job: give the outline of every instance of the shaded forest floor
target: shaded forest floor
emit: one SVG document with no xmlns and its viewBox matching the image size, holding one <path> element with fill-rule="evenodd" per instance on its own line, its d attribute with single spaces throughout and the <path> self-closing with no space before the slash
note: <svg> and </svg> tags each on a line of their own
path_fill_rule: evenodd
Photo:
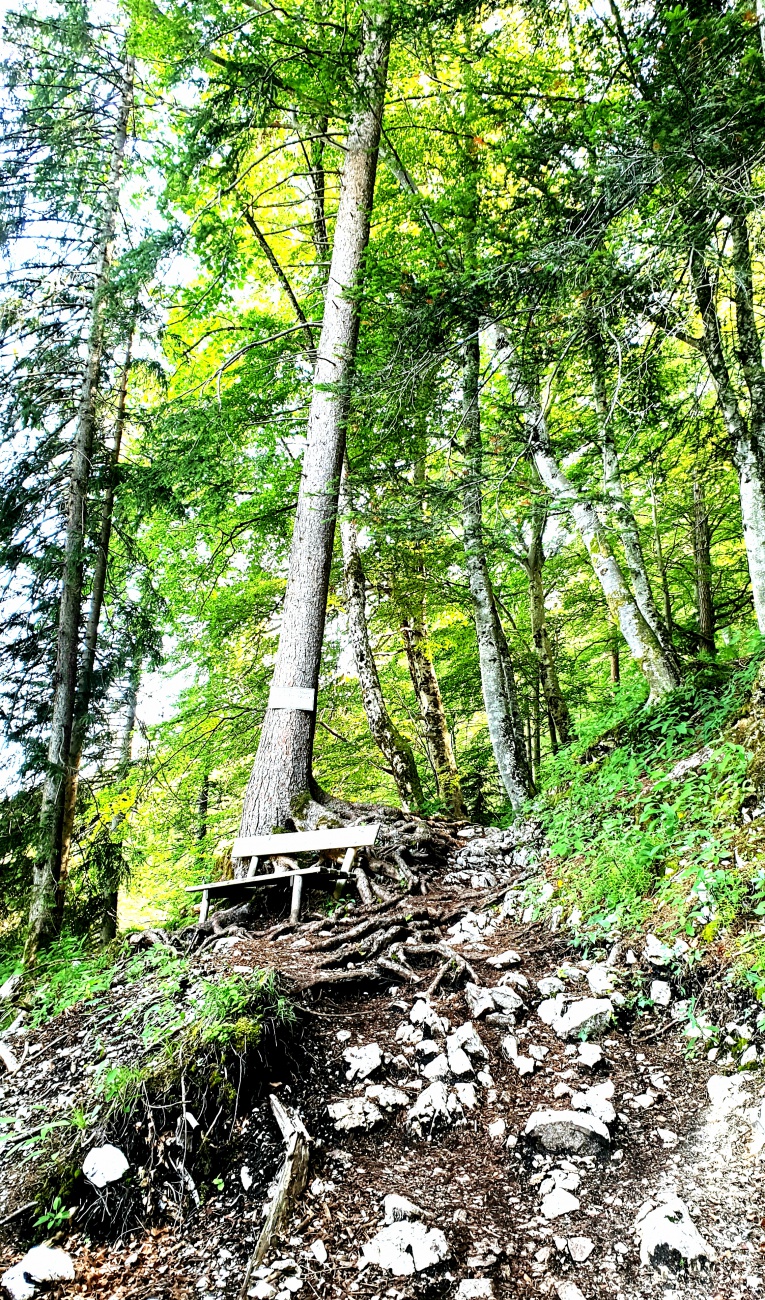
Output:
<svg viewBox="0 0 765 1300">
<path fill-rule="evenodd" d="M 292 931 L 263 918 L 247 936 L 224 936 L 188 960 L 159 945 L 129 959 L 109 990 L 33 1030 L 23 1025 L 7 1040 L 23 1063 L 0 1087 L 6 1138 L 0 1156 L 1 1263 L 8 1268 L 33 1243 L 48 1238 L 71 1253 L 76 1280 L 53 1289 L 53 1295 L 216 1300 L 238 1297 L 284 1150 L 268 1096 L 296 1109 L 311 1137 L 308 1184 L 245 1294 L 265 1300 L 297 1294 L 399 1300 L 416 1296 L 558 1297 L 567 1300 L 676 1295 L 734 1300 L 764 1287 L 759 1107 L 765 1093 L 760 1073 L 740 1070 L 744 1051 L 761 1053 L 755 1004 L 681 949 L 576 948 L 544 913 L 545 874 L 529 867 L 528 834 L 504 832 L 464 829 L 466 849 L 444 870 L 422 872 L 426 893 L 312 918 Z M 642 1264 L 635 1222 L 642 1206 L 680 1195 L 709 1252 L 690 1269 L 669 1257 Z M 385 1198 L 394 1194 L 414 1203 L 405 1213 L 441 1258 L 407 1275 L 382 1267 L 364 1251 L 384 1223 Z M 524 1132 L 531 1114 L 550 1107 L 579 1115 L 605 1114 L 608 1137 L 552 1153 Z M 125 1179 L 98 1192 L 80 1174 L 84 1153 L 106 1140 L 126 1151 L 131 1167 Z M 554 998 L 561 1012 L 595 998 L 613 1008 L 601 1022 L 566 1039 L 556 1029 Z M 231 992 L 195 1043 L 189 1027 L 213 990 Z M 698 1022 L 722 1026 L 727 1037 L 711 1062 Z M 147 1027 L 163 1023 L 161 1058 L 148 1045 Z M 588 1064 L 583 1039 L 599 1043 L 603 1059 Z M 41 1204 L 50 1207 L 45 1225 L 33 1225 Z M 569 1195 L 555 1215 L 549 1193 Z"/>
</svg>

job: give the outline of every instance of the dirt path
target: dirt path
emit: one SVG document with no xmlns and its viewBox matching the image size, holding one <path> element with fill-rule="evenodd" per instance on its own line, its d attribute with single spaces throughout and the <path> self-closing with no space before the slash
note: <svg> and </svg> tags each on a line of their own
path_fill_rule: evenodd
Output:
<svg viewBox="0 0 765 1300">
<path fill-rule="evenodd" d="M 517 881 L 525 865 L 498 855 L 477 873 L 462 861 L 418 896 L 352 912 L 342 923 L 311 922 L 295 931 L 222 939 L 195 960 L 202 973 L 276 967 L 305 1009 L 288 1052 L 274 1062 L 229 1139 L 228 1166 L 218 1197 L 176 1219 L 98 1247 L 82 1231 L 61 1240 L 74 1258 L 76 1279 L 56 1294 L 165 1299 L 184 1296 L 213 1300 L 237 1296 L 282 1150 L 267 1100 L 270 1092 L 298 1111 L 312 1139 L 309 1179 L 278 1244 L 251 1277 L 247 1295 L 263 1300 L 294 1295 L 399 1300 L 412 1296 L 558 1297 L 562 1300 L 628 1300 L 660 1296 L 731 1299 L 764 1293 L 761 1139 L 765 1144 L 764 1086 L 759 1071 L 736 1072 L 734 1064 L 687 1059 L 688 1038 L 682 1033 L 681 963 L 656 949 L 580 960 L 561 935 L 528 918 Z M 652 992 L 669 1005 L 635 1013 L 636 997 Z M 19 1083 L 6 1082 L 2 1108 L 24 1104 Z M 7 1225 L 4 1265 L 18 1259 L 19 1249 Z M 42 1059 L 51 1047 L 58 1026 L 40 1036 Z"/>
</svg>

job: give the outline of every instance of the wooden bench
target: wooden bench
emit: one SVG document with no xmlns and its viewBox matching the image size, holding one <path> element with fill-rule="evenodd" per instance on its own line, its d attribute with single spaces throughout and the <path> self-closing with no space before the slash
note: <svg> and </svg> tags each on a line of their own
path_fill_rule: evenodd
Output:
<svg viewBox="0 0 765 1300">
<path fill-rule="evenodd" d="M 358 849 L 375 845 L 380 823 L 376 824 L 237 838 L 232 846 L 232 859 L 250 860 L 246 877 L 187 886 L 186 892 L 201 892 L 200 923 L 207 919 L 211 897 L 235 897 L 249 893 L 256 888 L 269 887 L 290 882 L 292 888 L 290 920 L 297 923 L 300 912 L 304 877 L 326 873 L 329 864 L 320 862 L 307 867 L 256 875 L 260 860 L 308 853 L 317 854 L 333 863 L 337 872 L 334 895 L 339 897 L 352 869 Z M 337 867 L 334 859 L 344 849 L 342 863 Z"/>
</svg>

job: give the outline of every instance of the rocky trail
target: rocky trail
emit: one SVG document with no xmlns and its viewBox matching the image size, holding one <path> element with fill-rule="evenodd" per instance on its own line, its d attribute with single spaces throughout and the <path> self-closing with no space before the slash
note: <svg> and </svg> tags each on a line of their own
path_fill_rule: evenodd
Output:
<svg viewBox="0 0 765 1300">
<path fill-rule="evenodd" d="M 20 1020 L 2 1041 L 21 1067 L 0 1084 L 4 1134 L 0 1156 L 0 1208 L 5 1292 L 19 1300 L 44 1292 L 60 1296 L 285 1300 L 294 1295 L 399 1300 L 411 1297 L 557 1297 L 561 1300 L 631 1300 L 658 1296 L 728 1300 L 765 1293 L 762 1187 L 765 1103 L 756 1015 L 680 941 L 672 950 L 650 935 L 632 950 L 620 944 L 584 955 L 572 942 L 568 918 L 533 903 L 553 892 L 531 865 L 530 836 L 466 828 L 446 870 L 410 872 L 409 894 L 374 899 L 291 927 L 262 918 L 255 929 L 214 937 L 192 957 L 194 979 L 274 968 L 299 1013 L 289 1038 L 262 1049 L 255 1066 L 239 1077 L 235 1113 L 219 1140 L 214 1196 L 198 1196 L 201 1121 L 186 1097 L 151 1113 L 144 1148 L 123 1140 L 130 1169 L 75 1191 L 82 1206 L 71 1222 L 49 1231 L 47 1255 L 24 1256 L 46 1233 L 32 1227 L 27 1204 L 36 1154 L 23 1155 L 32 1129 L 72 1113 L 104 1053 L 115 1069 L 137 1052 L 125 1011 L 130 1000 L 152 997 L 151 987 L 115 985 L 96 1007 L 86 1003 L 34 1032 Z M 293 1198 L 262 1259 L 252 1258 L 281 1176 Z M 81 1135 L 82 1164 L 102 1158 L 113 1134 L 94 1125 Z M 306 1135 L 284 1141 L 286 1116 Z"/>
</svg>

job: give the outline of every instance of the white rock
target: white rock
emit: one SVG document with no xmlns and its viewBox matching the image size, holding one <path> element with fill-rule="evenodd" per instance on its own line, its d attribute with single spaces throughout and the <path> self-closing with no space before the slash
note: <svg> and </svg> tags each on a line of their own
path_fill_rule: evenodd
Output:
<svg viewBox="0 0 765 1300">
<path fill-rule="evenodd" d="M 240 1180 L 245 1192 L 249 1191 L 253 1184 L 253 1180 L 248 1166 L 243 1165 L 240 1170 Z"/>
<path fill-rule="evenodd" d="M 328 1258 L 328 1254 L 325 1243 L 320 1239 L 316 1239 L 311 1243 L 310 1248 L 312 1254 L 319 1264 L 322 1265 L 326 1263 Z"/>
<path fill-rule="evenodd" d="M 640 1243 L 641 1262 L 645 1265 L 651 1264 L 657 1268 L 670 1268 L 677 1271 L 686 1267 L 702 1267 L 705 1263 L 714 1261 L 716 1257 L 715 1251 L 703 1238 L 691 1218 L 686 1205 L 677 1196 L 669 1195 L 658 1205 L 651 1201 L 645 1203 L 638 1213 L 635 1224 Z"/>
<path fill-rule="evenodd" d="M 647 934 L 643 952 L 647 961 L 654 965 L 663 966 L 667 965 L 671 959 L 673 951 L 654 934 Z"/>
<path fill-rule="evenodd" d="M 587 1037 L 606 1027 L 613 1018 L 613 1006 L 610 999 L 585 998 L 572 1002 L 564 1013 L 551 1022 L 551 1026 L 558 1037 L 564 1039 Z"/>
<path fill-rule="evenodd" d="M 438 1229 L 428 1229 L 421 1223 L 414 1221 L 400 1221 L 382 1228 L 362 1249 L 363 1258 L 370 1264 L 374 1264 L 396 1276 L 408 1276 L 431 1267 L 448 1258 L 450 1253 L 447 1241 L 442 1231 Z"/>
<path fill-rule="evenodd" d="M 524 1006 L 523 1000 L 511 987 L 499 985 L 489 990 L 495 1007 L 500 1013 L 511 1014 L 519 1010 Z"/>
<path fill-rule="evenodd" d="M 479 1056 L 488 1059 L 488 1053 L 479 1036 L 472 1022 L 466 1022 L 449 1035 L 447 1041 L 447 1053 L 451 1049 L 460 1048 L 471 1057 Z"/>
<path fill-rule="evenodd" d="M 447 1040 L 448 1062 L 448 1068 L 452 1074 L 459 1077 L 473 1073 L 473 1067 L 469 1058 L 464 1050 L 460 1047 L 453 1048 L 449 1051 L 449 1040 Z"/>
<path fill-rule="evenodd" d="M 111 1183 L 119 1181 L 129 1168 L 129 1162 L 122 1151 L 111 1144 L 106 1144 L 100 1147 L 92 1148 L 87 1154 L 83 1162 L 83 1174 L 95 1187 L 102 1188 Z"/>
<path fill-rule="evenodd" d="M 591 1087 L 582 1092 L 573 1093 L 571 1103 L 574 1109 L 588 1111 L 605 1124 L 612 1124 L 616 1118 L 616 1112 L 611 1102 L 614 1095 L 614 1085 L 610 1080 L 602 1084 Z"/>
<path fill-rule="evenodd" d="M 439 1054 L 440 1050 L 439 1044 L 432 1039 L 427 1039 L 423 1038 L 419 1042 L 415 1044 L 415 1055 L 425 1058 L 432 1057 Z"/>
<path fill-rule="evenodd" d="M 537 1009 L 537 1014 L 544 1024 L 551 1026 L 555 1024 L 565 1013 L 566 999 L 563 994 L 558 994 L 556 997 L 545 1000 L 540 1003 Z"/>
<path fill-rule="evenodd" d="M 255 1285 L 248 1289 L 247 1296 L 255 1300 L 271 1300 L 277 1294 L 275 1287 L 262 1278 Z"/>
<path fill-rule="evenodd" d="M 650 987 L 650 997 L 652 1002 L 658 1006 L 665 1007 L 669 1006 L 671 1001 L 671 987 L 667 982 L 659 980 L 652 980 Z"/>
<path fill-rule="evenodd" d="M 544 1197 L 541 1203 L 541 1211 L 544 1217 L 550 1220 L 575 1212 L 580 1208 L 580 1202 L 578 1198 L 561 1188 L 556 1188 Z"/>
<path fill-rule="evenodd" d="M 533 1074 L 535 1069 L 535 1061 L 530 1057 L 523 1055 L 517 1055 L 513 1061 L 513 1064 L 520 1077 L 524 1077 Z"/>
<path fill-rule="evenodd" d="M 431 1081 L 446 1078 L 449 1072 L 449 1062 L 446 1055 L 441 1051 L 422 1067 L 421 1072 L 424 1077 Z"/>
<path fill-rule="evenodd" d="M 331 1118 L 335 1121 L 334 1126 L 337 1131 L 349 1131 L 355 1129 L 370 1129 L 383 1120 L 383 1115 L 376 1105 L 365 1096 L 353 1097 L 328 1104 L 328 1111 Z"/>
<path fill-rule="evenodd" d="M 569 1238 L 567 1244 L 568 1250 L 574 1262 L 581 1263 L 585 1262 L 593 1252 L 594 1248 L 594 1242 L 590 1239 L 583 1236 Z"/>
<path fill-rule="evenodd" d="M 737 1075 L 728 1076 L 714 1075 L 707 1080 L 707 1090 L 713 1112 L 717 1113 L 716 1117 L 739 1109 L 748 1102 L 750 1096 L 744 1085 L 744 1081 Z"/>
<path fill-rule="evenodd" d="M 35 1295 L 37 1289 L 34 1283 L 43 1283 L 73 1280 L 75 1276 L 73 1261 L 66 1251 L 44 1245 L 39 1245 L 32 1248 L 13 1266 L 4 1273 L 0 1279 L 0 1283 L 10 1294 L 13 1300 L 28 1300 Z"/>
<path fill-rule="evenodd" d="M 588 1068 L 592 1069 L 603 1060 L 603 1053 L 602 1049 L 598 1044 L 585 1042 L 580 1042 L 577 1047 L 577 1055 L 582 1064 Z"/>
<path fill-rule="evenodd" d="M 550 998 L 565 991 L 565 986 L 562 980 L 556 976 L 548 976 L 538 980 L 537 986 L 544 999 Z"/>
<path fill-rule="evenodd" d="M 424 1215 L 421 1208 L 406 1198 L 397 1194 L 387 1194 L 383 1202 L 384 1220 L 386 1225 L 407 1220 L 420 1218 Z"/>
<path fill-rule="evenodd" d="M 474 1279 L 463 1279 L 460 1283 L 455 1294 L 455 1300 L 492 1300 L 495 1294 L 492 1281 L 488 1278 L 476 1278 Z"/>
<path fill-rule="evenodd" d="M 23 981 L 23 975 L 20 973 L 14 973 L 0 986 L 0 1001 L 5 1001 L 10 1000 L 21 985 Z"/>
<path fill-rule="evenodd" d="M 468 981 L 465 988 L 465 996 L 471 1016 L 475 1019 L 479 1019 L 494 1009 L 494 1001 L 491 991 Z"/>
<path fill-rule="evenodd" d="M 496 1139 L 500 1139 L 504 1138 L 506 1131 L 506 1123 L 504 1119 L 500 1118 L 488 1125 L 488 1133 L 491 1138 Z"/>
<path fill-rule="evenodd" d="M 487 959 L 487 965 L 495 969 L 504 969 L 508 967 L 521 964 L 521 955 L 515 951 L 510 949 Z"/>
<path fill-rule="evenodd" d="M 750 1045 L 743 1053 L 739 1061 L 739 1067 L 744 1070 L 758 1061 L 758 1053 L 755 1045 Z"/>
<path fill-rule="evenodd" d="M 509 1034 L 504 1036 L 501 1042 L 501 1051 L 509 1061 L 514 1062 L 518 1054 L 518 1045 L 515 1036 Z"/>
<path fill-rule="evenodd" d="M 455 1084 L 453 1090 L 462 1106 L 472 1110 L 477 1104 L 477 1096 L 474 1084 L 470 1082 L 460 1082 Z"/>
<path fill-rule="evenodd" d="M 24 1268 L 23 1260 L 4 1272 L 0 1278 L 0 1284 L 13 1300 L 32 1300 L 36 1293 L 36 1285 L 29 1280 Z"/>
<path fill-rule="evenodd" d="M 534 1112 L 527 1121 L 524 1132 L 525 1136 L 552 1153 L 598 1151 L 610 1142 L 609 1132 L 603 1123 L 590 1114 L 569 1110 L 557 1110 L 550 1108 Z"/>
<path fill-rule="evenodd" d="M 552 1177 L 554 1185 L 570 1192 L 576 1192 L 580 1185 L 582 1178 L 574 1166 L 563 1168 L 557 1168 L 552 1171 Z M 569 1166 L 570 1162 L 566 1161 L 561 1163 Z"/>
<path fill-rule="evenodd" d="M 615 984 L 614 972 L 604 963 L 596 963 L 587 974 L 587 981 L 593 994 L 599 998 L 612 992 Z"/>
<path fill-rule="evenodd" d="M 578 1286 L 572 1282 L 567 1280 L 555 1281 L 555 1289 L 557 1294 L 558 1300 L 586 1300 Z"/>
<path fill-rule="evenodd" d="M 407 1120 L 408 1124 L 421 1130 L 423 1126 L 428 1125 L 438 1118 L 447 1118 L 449 1113 L 448 1108 L 448 1094 L 444 1082 L 436 1081 L 422 1091 L 414 1105 L 408 1113 Z"/>
<path fill-rule="evenodd" d="M 445 1032 L 440 1018 L 428 1001 L 423 998 L 419 998 L 415 1002 L 410 1013 L 409 1019 L 413 1025 L 426 1027 L 430 1030 L 433 1037 L 442 1037 Z"/>
<path fill-rule="evenodd" d="M 528 1048 L 528 1053 L 535 1061 L 542 1062 L 549 1053 L 549 1048 L 545 1046 L 530 1045 Z"/>
<path fill-rule="evenodd" d="M 357 1079 L 362 1080 L 366 1078 L 379 1068 L 382 1062 L 382 1053 L 378 1043 L 371 1043 L 357 1047 L 349 1048 L 344 1051 L 343 1058 L 350 1065 L 345 1077 L 350 1081 Z"/>
<path fill-rule="evenodd" d="M 337 1031 L 335 1036 L 337 1041 L 341 1043 L 349 1041 L 352 1036 L 351 1031 L 346 1029 L 341 1029 Z"/>
<path fill-rule="evenodd" d="M 669 1147 L 673 1147 L 677 1145 L 679 1139 L 677 1134 L 670 1130 L 659 1128 L 657 1131 L 658 1135 L 664 1146 Z"/>
<path fill-rule="evenodd" d="M 410 1102 L 408 1095 L 400 1089 L 385 1085 L 369 1085 L 365 1090 L 365 1096 L 383 1110 L 392 1110 L 406 1105 Z"/>
</svg>

